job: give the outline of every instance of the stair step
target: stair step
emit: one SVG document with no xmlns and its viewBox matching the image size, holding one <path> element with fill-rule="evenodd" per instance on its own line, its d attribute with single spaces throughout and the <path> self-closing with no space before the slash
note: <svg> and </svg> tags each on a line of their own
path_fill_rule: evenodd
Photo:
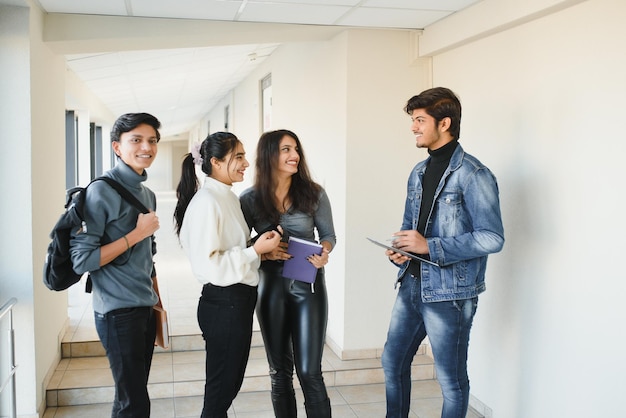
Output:
<svg viewBox="0 0 626 418">
<path fill-rule="evenodd" d="M 46 390 L 46 402 L 48 407 L 54 407 L 108 403 L 114 398 L 114 387 L 107 359 L 99 341 L 84 341 L 62 343 L 63 357 Z M 202 396 L 204 391 L 205 374 L 204 367 L 204 342 L 200 334 L 199 335 L 172 336 L 169 350 L 156 348 L 151 371 L 148 389 L 152 399 L 179 397 Z M 385 383 L 380 358 L 342 360 L 329 348 L 325 347 L 322 367 L 325 382 L 328 387 L 364 384 Z M 269 391 L 271 387 L 268 371 L 268 366 L 260 332 L 256 331 L 253 336 L 253 341 L 248 364 L 241 392 Z M 412 376 L 414 380 L 434 380 L 435 374 L 432 358 L 427 355 L 425 347 L 420 347 L 412 365 Z M 299 387 L 298 381 L 294 378 L 294 386 Z"/>
</svg>

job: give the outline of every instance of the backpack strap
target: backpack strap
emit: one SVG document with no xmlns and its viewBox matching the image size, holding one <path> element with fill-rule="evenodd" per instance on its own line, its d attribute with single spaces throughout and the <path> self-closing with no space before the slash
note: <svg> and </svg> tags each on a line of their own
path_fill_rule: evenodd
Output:
<svg viewBox="0 0 626 418">
<path fill-rule="evenodd" d="M 147 208 L 130 192 L 126 188 L 116 181 L 108 177 L 100 176 L 92 181 L 102 180 L 106 182 L 118 192 L 122 197 L 124 199 L 131 204 L 136 208 L 142 213 L 146 214 L 150 212 L 148 208 Z"/>
<path fill-rule="evenodd" d="M 122 198 L 131 204 L 136 208 L 142 213 L 146 214 L 150 212 L 148 208 L 147 208 L 130 192 L 126 188 L 116 181 L 108 177 L 101 176 L 91 181 L 90 184 L 101 179 L 107 183 L 119 193 Z M 88 276 L 85 286 L 85 293 L 91 293 L 92 289 L 92 284 L 90 276 Z"/>
</svg>

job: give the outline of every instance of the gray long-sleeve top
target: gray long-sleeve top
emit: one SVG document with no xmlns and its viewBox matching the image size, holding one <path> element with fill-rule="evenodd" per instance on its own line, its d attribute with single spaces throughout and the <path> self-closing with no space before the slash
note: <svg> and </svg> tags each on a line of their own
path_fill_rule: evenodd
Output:
<svg viewBox="0 0 626 418">
<path fill-rule="evenodd" d="M 336 243 L 336 237 L 334 227 L 330 202 L 325 190 L 321 189 L 317 206 L 313 216 L 297 211 L 291 209 L 280 216 L 280 224 L 284 231 L 283 241 L 289 236 L 293 236 L 311 241 L 315 241 L 315 233 L 317 228 L 319 242 L 326 241 L 330 243 L 333 249 Z M 245 218 L 249 228 L 253 228 L 259 233 L 264 231 L 272 226 L 270 222 L 265 219 L 261 219 L 255 207 L 255 197 L 256 193 L 254 188 L 249 188 L 240 194 L 240 199 Z"/>
<path fill-rule="evenodd" d="M 85 218 L 87 230 L 74 235 L 71 241 L 71 256 L 74 268 L 77 273 L 90 272 L 93 284 L 93 311 L 103 314 L 115 309 L 135 307 L 152 306 L 159 301 L 152 284 L 153 266 L 153 254 L 157 251 L 152 238 L 147 238 L 138 243 L 109 263 L 100 267 L 101 246 L 117 240 L 135 228 L 139 211 L 124 199 L 111 187 L 103 181 L 96 181 L 87 188 L 85 204 Z M 156 198 L 153 192 L 141 183 L 147 179 L 147 174 L 139 175 L 119 159 L 117 166 L 103 174 L 117 181 L 125 187 L 149 209 L 156 210 Z"/>
</svg>

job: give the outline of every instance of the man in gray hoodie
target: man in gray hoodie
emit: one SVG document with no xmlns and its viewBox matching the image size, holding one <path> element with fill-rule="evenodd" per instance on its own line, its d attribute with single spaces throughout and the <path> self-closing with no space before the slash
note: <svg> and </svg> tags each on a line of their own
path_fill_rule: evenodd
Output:
<svg viewBox="0 0 626 418">
<path fill-rule="evenodd" d="M 96 328 L 107 355 L 115 384 L 115 396 L 111 417 L 150 417 L 150 402 L 147 389 L 148 377 L 154 349 L 156 326 L 153 307 L 159 300 L 153 281 L 157 278 L 154 271 L 153 256 L 156 251 L 153 235 L 160 225 L 155 212 L 156 198 L 153 192 L 142 184 L 147 178 L 146 168 L 150 167 L 157 153 L 160 123 L 154 116 L 146 113 L 134 113 L 119 116 L 111 131 L 112 148 L 117 156 L 117 165 L 103 175 L 115 180 L 127 189 L 151 211 L 146 214 L 141 213 L 104 181 L 95 182 L 87 188 L 85 204 L 85 226 L 72 236 L 71 253 L 74 270 L 78 273 L 89 272 L 93 283 L 93 304 Z"/>
</svg>

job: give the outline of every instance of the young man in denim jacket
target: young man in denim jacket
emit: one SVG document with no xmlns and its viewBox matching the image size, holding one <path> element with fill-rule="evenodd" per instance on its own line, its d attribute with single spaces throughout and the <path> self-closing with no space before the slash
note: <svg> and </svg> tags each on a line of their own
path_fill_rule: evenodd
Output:
<svg viewBox="0 0 626 418">
<path fill-rule="evenodd" d="M 411 119 L 417 148 L 428 148 L 429 157 L 415 166 L 409 177 L 403 222 L 400 231 L 393 234 L 393 246 L 431 261 L 423 262 L 389 250 L 385 253 L 400 269 L 398 276 L 400 287 L 394 307 L 382 359 L 385 375 L 388 418 L 407 417 L 409 413 L 411 388 L 411 362 L 421 342 L 428 336 L 433 352 L 437 377 L 443 393 L 442 418 L 465 418 L 469 401 L 469 381 L 467 373 L 467 357 L 470 330 L 477 306 L 478 295 L 485 290 L 484 279 L 488 254 L 495 253 L 502 249 L 504 241 L 497 182 L 493 174 L 474 157 L 466 153 L 458 142 L 460 129 L 461 107 L 458 97 L 447 88 L 433 88 L 409 99 L 405 108 Z"/>
</svg>

